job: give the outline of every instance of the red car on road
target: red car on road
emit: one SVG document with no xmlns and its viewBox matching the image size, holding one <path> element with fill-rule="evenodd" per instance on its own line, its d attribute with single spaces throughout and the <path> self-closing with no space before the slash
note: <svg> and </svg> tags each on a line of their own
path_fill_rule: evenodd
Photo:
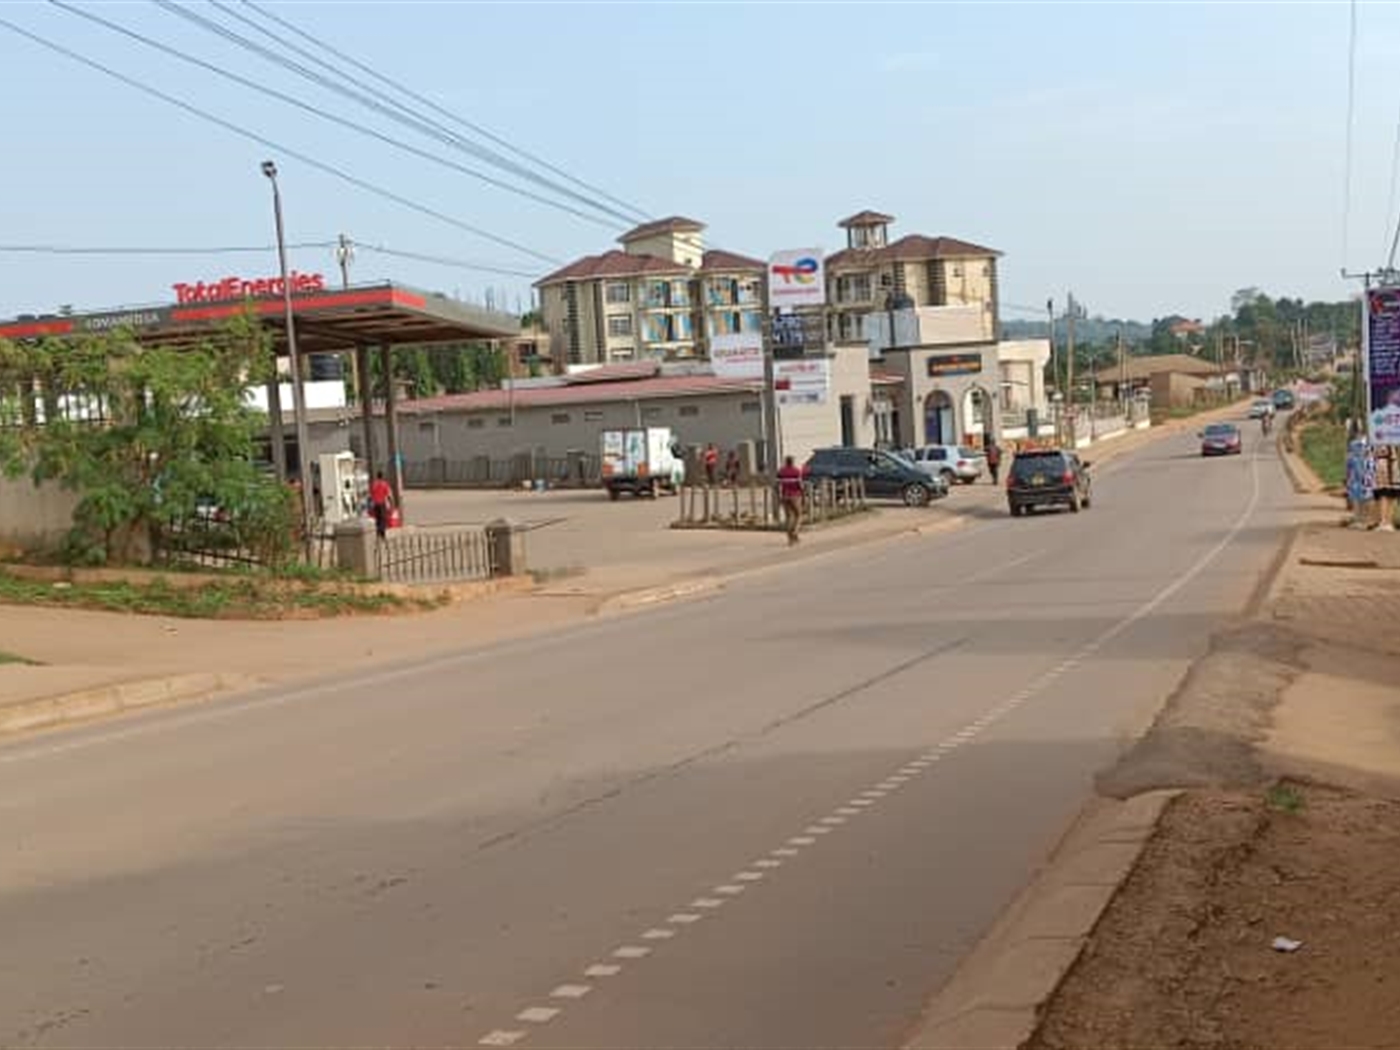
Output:
<svg viewBox="0 0 1400 1050">
<path fill-rule="evenodd" d="M 1242 450 L 1242 441 L 1240 429 L 1232 423 L 1217 423 L 1207 426 L 1201 433 L 1201 456 L 1206 457 L 1220 455 L 1239 455 Z"/>
</svg>

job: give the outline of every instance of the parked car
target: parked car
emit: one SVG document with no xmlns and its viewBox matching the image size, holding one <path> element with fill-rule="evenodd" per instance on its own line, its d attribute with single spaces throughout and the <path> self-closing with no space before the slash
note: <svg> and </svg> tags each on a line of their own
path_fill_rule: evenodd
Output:
<svg viewBox="0 0 1400 1050">
<path fill-rule="evenodd" d="M 1241 433 L 1238 427 L 1230 423 L 1215 423 L 1207 426 L 1200 434 L 1202 456 L 1229 455 L 1241 455 L 1242 443 Z"/>
<path fill-rule="evenodd" d="M 924 468 L 928 473 L 940 475 L 950 486 L 955 482 L 971 485 L 981 477 L 986 467 L 985 456 L 980 450 L 966 446 L 944 445 L 930 445 L 906 450 L 902 454 L 917 466 Z"/>
<path fill-rule="evenodd" d="M 1295 397 L 1291 390 L 1284 389 L 1279 389 L 1274 392 L 1272 396 L 1272 402 L 1276 410 L 1283 411 L 1292 410 L 1295 406 Z"/>
<path fill-rule="evenodd" d="M 876 498 L 899 498 L 908 506 L 925 506 L 932 499 L 947 496 L 948 486 L 941 477 L 932 476 L 903 457 L 885 451 L 865 448 L 837 447 L 816 450 L 804 466 L 804 474 L 810 480 L 864 478 L 867 497 Z"/>
<path fill-rule="evenodd" d="M 1008 473 L 1007 484 L 1008 505 L 1012 516 L 1021 516 L 1034 507 L 1063 505 L 1076 514 L 1082 508 L 1089 508 L 1091 501 L 1091 480 L 1088 472 L 1089 462 L 1080 460 L 1074 452 L 1057 449 L 1037 449 L 1018 452 Z"/>
<path fill-rule="evenodd" d="M 1261 398 L 1253 401 L 1250 407 L 1248 415 L 1249 419 L 1259 419 L 1273 415 L 1275 411 L 1274 402 L 1268 398 Z"/>
</svg>

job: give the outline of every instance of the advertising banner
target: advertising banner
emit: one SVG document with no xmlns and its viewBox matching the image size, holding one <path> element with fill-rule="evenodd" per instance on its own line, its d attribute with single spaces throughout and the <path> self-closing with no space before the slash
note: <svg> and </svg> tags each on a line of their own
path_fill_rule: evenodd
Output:
<svg viewBox="0 0 1400 1050">
<path fill-rule="evenodd" d="M 1365 315 L 1363 327 L 1363 358 L 1367 430 L 1372 443 L 1378 445 L 1400 445 L 1400 287 L 1368 289 L 1365 296 Z"/>
<path fill-rule="evenodd" d="M 821 248 L 787 250 L 776 252 L 769 258 L 768 273 L 769 307 L 774 310 L 787 310 L 794 307 L 824 305 L 826 300 L 825 275 Z"/>
<path fill-rule="evenodd" d="M 982 355 L 978 353 L 952 353 L 948 354 L 934 354 L 927 359 L 927 373 L 930 378 L 980 374 L 983 369 Z"/>
<path fill-rule="evenodd" d="M 717 377 L 737 379 L 762 379 L 764 370 L 762 337 L 760 333 L 741 333 L 715 336 L 711 341 L 710 354 L 712 368 Z"/>
<path fill-rule="evenodd" d="M 821 405 L 827 403 L 830 384 L 830 361 L 824 358 L 774 361 L 774 386 L 778 405 Z"/>
</svg>

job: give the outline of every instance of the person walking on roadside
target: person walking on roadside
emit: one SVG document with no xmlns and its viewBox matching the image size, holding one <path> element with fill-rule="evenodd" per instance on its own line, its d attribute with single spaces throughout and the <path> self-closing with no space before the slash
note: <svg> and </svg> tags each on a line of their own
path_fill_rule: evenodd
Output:
<svg viewBox="0 0 1400 1050">
<path fill-rule="evenodd" d="M 797 467 L 792 456 L 786 456 L 783 467 L 778 471 L 779 495 L 789 546 L 798 544 L 802 517 L 803 483 L 803 474 L 801 468 Z"/>
<path fill-rule="evenodd" d="M 991 482 L 995 485 L 999 484 L 999 475 L 1002 457 L 1002 453 L 1000 447 L 994 438 L 989 438 L 985 450 L 986 460 L 990 474 Z"/>
<path fill-rule="evenodd" d="M 393 501 L 392 488 L 385 479 L 382 471 L 379 471 L 370 486 L 370 511 L 375 523 L 377 535 L 381 540 L 386 538 L 389 519 Z"/>
<path fill-rule="evenodd" d="M 737 450 L 731 449 L 727 456 L 724 471 L 726 484 L 731 487 L 738 487 L 741 471 L 741 461 Z"/>
<path fill-rule="evenodd" d="M 718 450 L 714 443 L 710 441 L 703 452 L 703 464 L 708 485 L 713 487 L 716 483 L 716 477 L 718 468 L 719 456 Z"/>
</svg>

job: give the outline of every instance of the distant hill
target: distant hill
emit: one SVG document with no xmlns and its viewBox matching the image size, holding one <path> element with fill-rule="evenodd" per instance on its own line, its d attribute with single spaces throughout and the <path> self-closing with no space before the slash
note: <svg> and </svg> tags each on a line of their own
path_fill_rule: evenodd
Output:
<svg viewBox="0 0 1400 1050">
<path fill-rule="evenodd" d="M 1152 335 L 1152 325 L 1148 323 L 1092 317 L 1077 319 L 1075 323 L 1076 340 L 1088 344 L 1112 344 L 1120 330 L 1124 341 L 1130 345 L 1148 342 Z M 1048 324 L 1044 321 L 1017 320 L 1004 320 L 1002 326 L 1005 339 L 1046 338 Z M 1066 336 L 1066 326 L 1063 318 L 1057 318 L 1055 327 L 1056 343 L 1064 343 Z"/>
</svg>

